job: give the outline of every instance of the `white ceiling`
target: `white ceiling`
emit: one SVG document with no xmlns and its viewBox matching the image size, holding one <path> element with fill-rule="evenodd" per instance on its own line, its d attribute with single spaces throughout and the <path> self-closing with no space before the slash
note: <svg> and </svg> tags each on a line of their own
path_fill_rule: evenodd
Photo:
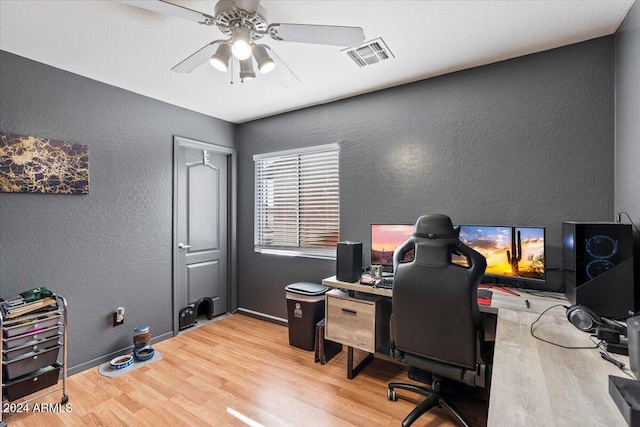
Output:
<svg viewBox="0 0 640 427">
<path fill-rule="evenodd" d="M 339 47 L 285 42 L 263 39 L 300 79 L 301 84 L 284 90 L 278 82 L 278 69 L 247 82 L 230 84 L 229 74 L 219 72 L 206 63 L 189 74 L 175 73 L 169 69 L 213 40 L 224 38 L 218 29 L 182 19 L 137 8 L 115 1 L 98 1 L 0 0 L 0 49 L 140 94 L 234 123 L 239 123 L 448 73 L 578 42 L 614 33 L 633 4 L 634 0 L 486 1 L 292 1 L 263 0 L 261 4 L 269 13 L 269 22 L 358 26 L 363 27 L 366 41 L 382 37 L 396 58 L 360 69 Z M 212 15 L 216 1 L 171 0 L 177 4 Z"/>
</svg>

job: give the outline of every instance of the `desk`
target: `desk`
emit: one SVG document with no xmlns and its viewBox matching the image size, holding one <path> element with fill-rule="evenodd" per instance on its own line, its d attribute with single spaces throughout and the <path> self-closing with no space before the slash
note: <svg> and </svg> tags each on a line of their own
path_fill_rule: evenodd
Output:
<svg viewBox="0 0 640 427">
<path fill-rule="evenodd" d="M 480 311 L 497 315 L 495 346 L 487 426 L 608 426 L 626 426 L 624 419 L 608 393 L 608 375 L 626 377 L 617 367 L 601 358 L 598 349 L 564 349 L 536 339 L 530 335 L 530 325 L 546 309 L 557 304 L 570 305 L 561 293 L 544 293 L 550 296 L 537 296 L 531 295 L 513 296 L 494 289 L 491 306 L 480 306 Z M 568 322 L 563 307 L 556 307 L 548 311 L 537 324 L 536 335 L 547 340 L 568 346 L 589 346 L 594 344 L 587 333 L 580 331 Z M 321 281 L 327 286 L 392 298 L 392 290 L 338 281 L 334 276 Z M 617 359 L 629 366 L 628 356 L 612 355 Z M 525 298 L 531 303 L 526 307 Z"/>
</svg>

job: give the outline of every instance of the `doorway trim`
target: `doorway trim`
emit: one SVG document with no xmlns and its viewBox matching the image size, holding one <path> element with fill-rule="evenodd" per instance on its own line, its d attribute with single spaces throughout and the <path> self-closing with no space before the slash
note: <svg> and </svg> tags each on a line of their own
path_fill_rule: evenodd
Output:
<svg viewBox="0 0 640 427">
<path fill-rule="evenodd" d="M 228 293 L 228 312 L 234 312 L 237 308 L 237 185 L 237 149 L 178 136 L 173 136 L 173 191 L 172 224 L 172 302 L 171 306 L 172 312 L 173 335 L 176 336 L 179 332 L 179 325 L 178 312 L 181 307 L 177 307 L 178 293 L 177 285 L 178 281 L 178 244 L 177 240 L 178 220 L 177 216 L 178 166 L 177 162 L 179 147 L 185 147 L 199 149 L 204 149 L 227 156 L 228 174 L 227 212 L 228 224 L 227 236 L 228 254 L 228 281 L 227 285 Z"/>
</svg>

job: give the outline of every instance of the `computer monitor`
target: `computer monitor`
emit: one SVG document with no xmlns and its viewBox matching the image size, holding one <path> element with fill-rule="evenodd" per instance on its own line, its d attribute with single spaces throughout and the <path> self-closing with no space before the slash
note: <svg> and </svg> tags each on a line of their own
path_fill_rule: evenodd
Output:
<svg viewBox="0 0 640 427">
<path fill-rule="evenodd" d="M 460 240 L 468 246 L 482 254 L 487 259 L 486 277 L 538 282 L 544 284 L 546 275 L 545 260 L 545 227 L 537 227 L 487 226 L 481 225 L 460 225 Z M 408 224 L 371 224 L 371 265 L 382 265 L 384 272 L 393 272 L 393 254 L 396 248 L 413 235 L 414 225 Z M 452 262 L 462 265 L 466 265 L 466 259 L 461 256 L 452 255 Z M 402 261 L 409 261 L 413 259 L 414 255 L 413 249 L 407 253 Z"/>
<path fill-rule="evenodd" d="M 371 265 L 381 265 L 384 272 L 393 272 L 393 254 L 396 248 L 406 241 L 413 234 L 414 224 L 371 224 Z M 413 250 L 405 256 L 405 260 L 413 258 Z"/>
<path fill-rule="evenodd" d="M 487 265 L 485 276 L 516 280 L 544 282 L 546 273 L 545 264 L 545 228 L 541 227 L 482 226 L 474 225 L 461 225 L 459 238 L 465 244 L 482 254 L 487 259 Z M 463 257 L 454 257 L 454 262 L 464 264 Z"/>
</svg>

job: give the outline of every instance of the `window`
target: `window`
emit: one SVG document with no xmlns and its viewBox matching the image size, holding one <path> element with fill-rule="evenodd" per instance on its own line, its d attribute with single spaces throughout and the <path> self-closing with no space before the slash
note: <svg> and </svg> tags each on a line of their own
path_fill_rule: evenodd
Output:
<svg viewBox="0 0 640 427">
<path fill-rule="evenodd" d="M 339 239 L 339 151 L 337 143 L 302 149 L 255 155 L 255 251 L 295 256 L 335 259 L 336 253 L 336 245 Z"/>
</svg>

